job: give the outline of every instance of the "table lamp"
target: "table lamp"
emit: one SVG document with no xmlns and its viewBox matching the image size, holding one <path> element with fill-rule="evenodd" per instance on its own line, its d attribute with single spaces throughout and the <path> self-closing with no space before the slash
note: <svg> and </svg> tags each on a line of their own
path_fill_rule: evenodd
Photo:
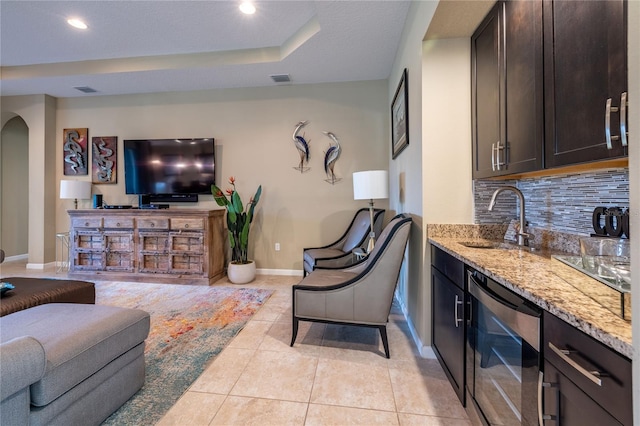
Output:
<svg viewBox="0 0 640 426">
<path fill-rule="evenodd" d="M 60 199 L 75 199 L 75 209 L 79 208 L 78 207 L 78 199 L 87 199 L 91 198 L 91 182 L 86 181 L 72 180 L 60 180 Z"/>
<path fill-rule="evenodd" d="M 367 254 L 373 250 L 375 243 L 374 218 L 374 199 L 385 199 L 389 197 L 388 186 L 388 171 L 384 170 L 374 170 L 353 173 L 353 178 L 354 200 L 369 199 L 370 221 L 370 231 L 367 249 Z"/>
</svg>

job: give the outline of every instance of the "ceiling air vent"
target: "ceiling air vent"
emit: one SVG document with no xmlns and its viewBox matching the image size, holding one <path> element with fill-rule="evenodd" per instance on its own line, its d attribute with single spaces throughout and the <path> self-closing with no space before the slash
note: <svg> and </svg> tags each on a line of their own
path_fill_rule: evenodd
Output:
<svg viewBox="0 0 640 426">
<path fill-rule="evenodd" d="M 88 86 L 77 86 L 79 87 L 74 87 L 74 89 L 78 90 L 84 93 L 95 93 L 98 91 Z"/>
<path fill-rule="evenodd" d="M 287 83 L 291 81 L 289 74 L 273 74 L 275 75 L 270 75 L 270 78 L 276 83 Z"/>
</svg>

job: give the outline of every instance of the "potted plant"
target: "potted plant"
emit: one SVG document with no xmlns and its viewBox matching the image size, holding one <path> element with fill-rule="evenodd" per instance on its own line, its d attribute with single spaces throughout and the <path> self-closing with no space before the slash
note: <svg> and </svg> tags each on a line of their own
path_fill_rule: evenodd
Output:
<svg viewBox="0 0 640 426">
<path fill-rule="evenodd" d="M 227 210 L 227 226 L 231 251 L 231 261 L 228 266 L 227 274 L 230 281 L 239 284 L 247 283 L 253 280 L 255 276 L 255 262 L 248 259 L 248 245 L 250 225 L 253 219 L 254 210 L 259 200 L 261 193 L 261 184 L 258 188 L 255 194 L 247 204 L 245 208 L 237 191 L 235 185 L 235 179 L 233 176 L 228 179 L 233 189 L 227 189 L 225 194 L 214 184 L 211 188 L 214 199 L 219 206 L 224 206 Z"/>
</svg>

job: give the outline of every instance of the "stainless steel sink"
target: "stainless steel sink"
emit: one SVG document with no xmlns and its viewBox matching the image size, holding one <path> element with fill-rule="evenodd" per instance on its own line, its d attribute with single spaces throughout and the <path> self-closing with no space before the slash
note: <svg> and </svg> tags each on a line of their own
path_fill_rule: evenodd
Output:
<svg viewBox="0 0 640 426">
<path fill-rule="evenodd" d="M 521 247 L 517 245 L 505 242 L 491 241 L 484 241 L 478 240 L 480 241 L 465 241 L 458 243 L 466 247 L 472 248 L 487 249 L 517 249 Z"/>
<path fill-rule="evenodd" d="M 474 240 L 476 241 L 463 241 L 458 243 L 468 248 L 487 249 L 510 250 L 519 250 L 531 252 L 535 252 L 538 250 L 536 248 L 528 246 L 520 246 L 514 243 L 503 241 Z"/>
</svg>

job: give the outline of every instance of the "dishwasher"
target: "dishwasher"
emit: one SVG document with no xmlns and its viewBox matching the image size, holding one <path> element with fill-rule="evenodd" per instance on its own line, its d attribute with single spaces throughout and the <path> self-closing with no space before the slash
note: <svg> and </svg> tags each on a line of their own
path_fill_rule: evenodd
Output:
<svg viewBox="0 0 640 426">
<path fill-rule="evenodd" d="M 482 423 L 488 425 L 538 425 L 538 378 L 542 361 L 540 351 L 542 310 L 534 304 L 513 292 L 476 270 L 468 269 L 467 274 L 470 310 L 467 338 L 467 396 Z"/>
</svg>

